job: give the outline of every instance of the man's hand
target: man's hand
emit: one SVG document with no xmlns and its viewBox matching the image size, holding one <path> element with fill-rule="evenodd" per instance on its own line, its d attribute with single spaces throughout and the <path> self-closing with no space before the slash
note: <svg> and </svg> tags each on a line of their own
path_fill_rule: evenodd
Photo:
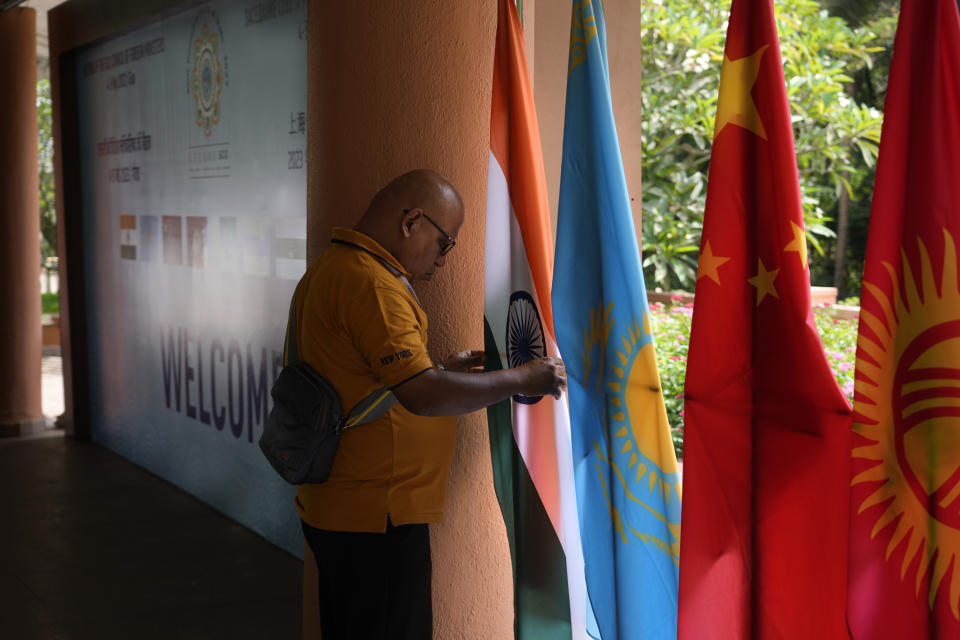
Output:
<svg viewBox="0 0 960 640">
<path fill-rule="evenodd" d="M 410 412 L 425 416 L 458 415 L 478 410 L 517 394 L 532 396 L 550 395 L 558 399 L 566 385 L 566 375 L 563 363 L 559 358 L 546 357 L 537 359 L 519 367 L 487 372 L 440 371 L 430 368 L 392 389 L 398 400 Z M 454 353 L 453 366 L 475 366 L 481 362 L 479 352 L 469 352 Z"/>
<path fill-rule="evenodd" d="M 553 357 L 544 357 L 531 361 L 518 369 L 524 374 L 525 387 L 521 394 L 528 396 L 541 396 L 550 395 L 558 399 L 567 385 L 566 380 L 565 366 L 561 359 Z"/>
<path fill-rule="evenodd" d="M 471 372 L 481 370 L 486 360 L 486 355 L 484 351 L 480 350 L 467 350 L 454 353 L 448 356 L 442 363 L 444 370 L 459 372 Z"/>
</svg>

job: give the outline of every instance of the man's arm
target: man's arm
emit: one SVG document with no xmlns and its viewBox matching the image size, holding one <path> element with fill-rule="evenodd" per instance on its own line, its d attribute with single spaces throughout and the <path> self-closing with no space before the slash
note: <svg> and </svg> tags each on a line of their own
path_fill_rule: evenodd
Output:
<svg viewBox="0 0 960 640">
<path fill-rule="evenodd" d="M 464 373 L 431 369 L 393 388 L 393 393 L 407 410 L 417 415 L 430 416 L 459 415 L 475 411 L 517 394 L 532 396 L 552 395 L 557 398 L 566 386 L 566 376 L 563 362 L 557 358 L 540 358 L 517 368 L 481 373 Z"/>
</svg>

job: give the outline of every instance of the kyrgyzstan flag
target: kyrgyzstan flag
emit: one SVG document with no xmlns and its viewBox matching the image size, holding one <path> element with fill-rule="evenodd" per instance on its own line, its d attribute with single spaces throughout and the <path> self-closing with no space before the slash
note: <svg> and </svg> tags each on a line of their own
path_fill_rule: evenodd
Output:
<svg viewBox="0 0 960 640">
<path fill-rule="evenodd" d="M 854 638 L 960 638 L 960 291 L 956 243 L 960 236 L 960 21 L 955 0 L 903 0 L 892 60 L 867 245 L 856 368 L 852 484 L 850 500 L 849 623 Z"/>
<path fill-rule="evenodd" d="M 551 308 L 552 242 L 540 141 L 519 16 L 513 0 L 500 0 L 494 60 L 486 222 L 485 291 L 484 298 L 486 366 L 488 370 L 516 367 L 540 356 L 558 356 Z M 487 409 L 494 483 L 506 527 L 514 569 L 515 639 L 540 640 L 586 638 L 586 591 L 577 515 L 568 412 L 566 398 L 516 396 Z"/>
<path fill-rule="evenodd" d="M 720 83 L 685 388 L 685 445 L 678 634 L 681 639 L 736 638 L 845 638 L 846 526 L 849 478 L 850 408 L 829 367 L 812 317 L 806 245 L 791 124 L 774 17 L 772 0 L 733 0 Z"/>
</svg>

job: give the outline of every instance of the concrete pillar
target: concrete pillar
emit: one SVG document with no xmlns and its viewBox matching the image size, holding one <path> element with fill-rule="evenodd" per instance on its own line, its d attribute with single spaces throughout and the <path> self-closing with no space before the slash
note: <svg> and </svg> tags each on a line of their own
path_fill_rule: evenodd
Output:
<svg viewBox="0 0 960 640">
<path fill-rule="evenodd" d="M 484 218 L 496 2 L 462 2 L 386 0 L 366 3 L 338 3 L 310 0 L 308 7 L 308 258 L 313 258 L 327 246 L 332 225 L 354 225 L 376 190 L 400 173 L 423 166 L 444 174 L 459 188 L 466 205 L 466 220 L 447 265 L 419 291 L 430 320 L 430 349 L 436 358 L 462 348 L 482 348 Z M 435 638 L 497 638 L 513 637 L 512 576 L 507 538 L 493 488 L 485 414 L 480 412 L 458 419 L 458 445 L 452 469 L 443 524 L 432 527 Z M 306 630 L 313 628 L 317 603 L 312 595 L 304 604 Z M 308 583 L 315 568 L 305 562 Z"/>
<path fill-rule="evenodd" d="M 37 67 L 36 44 L 36 17 L 34 9 L 19 8 L 0 13 L 0 124 L 0 436 L 18 435 L 43 429 L 41 401 L 41 364 L 42 350 L 39 275 L 40 265 L 38 197 L 38 141 L 36 99 Z"/>
</svg>

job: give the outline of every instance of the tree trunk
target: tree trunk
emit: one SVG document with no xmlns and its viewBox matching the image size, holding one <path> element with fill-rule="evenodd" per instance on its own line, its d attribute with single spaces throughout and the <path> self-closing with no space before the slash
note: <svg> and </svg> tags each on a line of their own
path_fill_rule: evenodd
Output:
<svg viewBox="0 0 960 640">
<path fill-rule="evenodd" d="M 843 291 L 844 278 L 845 256 L 847 240 L 847 233 L 849 222 L 849 195 L 848 190 L 844 187 L 841 191 L 838 203 L 837 236 L 834 260 L 834 286 L 839 292 Z"/>
</svg>

